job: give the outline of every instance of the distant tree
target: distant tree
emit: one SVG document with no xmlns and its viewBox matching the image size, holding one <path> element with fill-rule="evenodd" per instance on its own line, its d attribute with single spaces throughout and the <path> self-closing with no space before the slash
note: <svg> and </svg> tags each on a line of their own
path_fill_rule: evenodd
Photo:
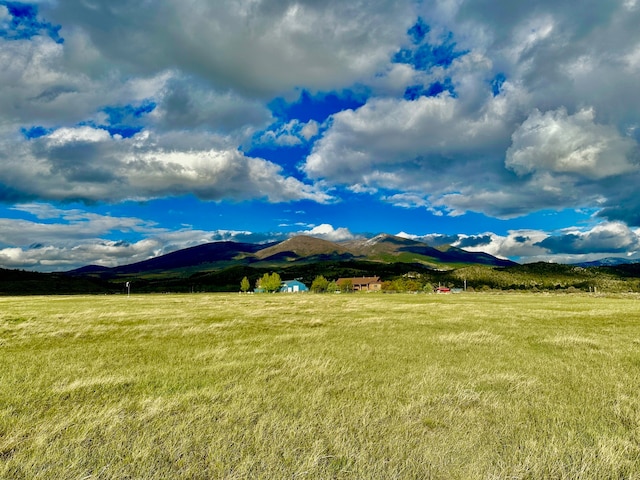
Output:
<svg viewBox="0 0 640 480">
<path fill-rule="evenodd" d="M 335 281 L 332 281 L 327 284 L 327 288 L 326 289 L 327 293 L 334 293 L 339 290 L 339 288 Z"/>
<path fill-rule="evenodd" d="M 409 279 L 404 281 L 404 285 L 405 291 L 412 292 L 416 292 L 418 291 L 420 287 L 419 282 L 413 279 Z"/>
<path fill-rule="evenodd" d="M 329 283 L 327 279 L 324 276 L 320 275 L 316 276 L 312 283 L 311 287 L 311 291 L 315 293 L 323 293 L 327 292 L 327 290 Z"/>
<path fill-rule="evenodd" d="M 399 278 L 392 281 L 393 286 L 393 290 L 400 293 L 406 292 L 407 290 L 404 279 Z"/>
<path fill-rule="evenodd" d="M 434 288 L 433 284 L 429 283 L 425 283 L 423 287 L 423 291 L 426 293 L 432 293 L 434 292 Z"/>
<path fill-rule="evenodd" d="M 340 287 L 340 291 L 342 292 L 349 293 L 354 291 L 354 288 L 353 283 L 351 279 L 346 279 L 345 281 L 341 282 Z"/>
<path fill-rule="evenodd" d="M 282 282 L 281 278 L 279 274 L 274 272 L 271 276 L 271 281 L 270 286 L 273 292 L 278 291 L 281 289 Z"/>
<path fill-rule="evenodd" d="M 267 292 L 268 284 L 269 284 L 269 280 L 270 274 L 266 273 L 258 280 L 257 287 L 261 292 Z"/>
<path fill-rule="evenodd" d="M 260 283 L 259 288 L 263 289 L 265 292 L 270 293 L 278 291 L 281 287 L 281 278 L 279 274 L 275 272 L 271 274 L 265 273 L 261 279 L 260 278 Z"/>
<path fill-rule="evenodd" d="M 385 292 L 390 292 L 394 291 L 394 286 L 392 282 L 388 280 L 384 281 L 383 281 L 381 286 L 381 290 Z"/>
<path fill-rule="evenodd" d="M 242 292 L 245 293 L 250 289 L 250 283 L 247 277 L 245 276 L 242 280 L 240 286 Z"/>
</svg>

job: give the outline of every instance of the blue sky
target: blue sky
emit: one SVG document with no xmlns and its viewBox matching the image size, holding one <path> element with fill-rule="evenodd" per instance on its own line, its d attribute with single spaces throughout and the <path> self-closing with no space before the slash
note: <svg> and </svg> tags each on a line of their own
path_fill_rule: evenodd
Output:
<svg viewBox="0 0 640 480">
<path fill-rule="evenodd" d="M 436 245 L 446 243 L 523 262 L 543 261 L 578 262 L 613 256 L 640 259 L 640 97 L 637 92 L 640 64 L 640 2 L 636 0 L 594 0 L 588 9 L 569 1 L 363 1 L 253 0 L 121 2 L 76 0 L 0 1 L 0 267 L 59 272 L 91 263 L 114 267 L 205 242 L 224 240 L 262 242 L 304 233 L 336 241 L 383 233 L 397 234 Z"/>
</svg>

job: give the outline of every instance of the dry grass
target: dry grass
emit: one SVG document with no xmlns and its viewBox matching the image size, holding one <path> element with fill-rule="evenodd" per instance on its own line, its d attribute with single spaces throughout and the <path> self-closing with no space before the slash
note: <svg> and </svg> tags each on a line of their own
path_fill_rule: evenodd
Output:
<svg viewBox="0 0 640 480">
<path fill-rule="evenodd" d="M 636 298 L 599 298 L 582 295 L 218 295 L 0 298 L 0 477 L 12 479 L 311 478 L 640 478 L 640 301 Z"/>
</svg>

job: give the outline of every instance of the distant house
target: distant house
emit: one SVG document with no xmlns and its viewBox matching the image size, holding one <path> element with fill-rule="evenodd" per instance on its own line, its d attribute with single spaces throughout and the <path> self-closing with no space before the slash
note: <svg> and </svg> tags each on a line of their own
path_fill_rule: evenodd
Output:
<svg viewBox="0 0 640 480">
<path fill-rule="evenodd" d="M 289 293 L 307 292 L 308 288 L 305 284 L 297 280 L 291 280 L 289 281 L 283 281 L 281 285 L 280 292 Z"/>
<path fill-rule="evenodd" d="M 440 286 L 436 289 L 436 293 L 439 294 L 449 294 L 451 293 L 451 289 L 447 287 L 444 287 Z"/>
<path fill-rule="evenodd" d="M 381 291 L 382 287 L 382 284 L 379 277 L 375 276 L 376 277 L 361 277 L 343 278 L 339 278 L 336 282 L 339 288 L 343 288 L 348 285 L 351 285 L 354 291 Z"/>
</svg>

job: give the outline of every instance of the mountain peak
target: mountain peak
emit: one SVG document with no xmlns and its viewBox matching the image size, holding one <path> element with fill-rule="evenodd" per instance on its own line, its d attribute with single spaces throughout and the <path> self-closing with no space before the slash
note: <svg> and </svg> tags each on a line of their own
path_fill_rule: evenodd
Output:
<svg viewBox="0 0 640 480">
<path fill-rule="evenodd" d="M 256 256 L 261 259 L 285 252 L 291 252 L 300 257 L 305 257 L 315 255 L 329 254 L 336 253 L 341 254 L 348 253 L 347 249 L 337 244 L 320 238 L 303 235 L 299 235 L 290 238 L 270 247 L 263 249 L 256 253 Z"/>
</svg>

